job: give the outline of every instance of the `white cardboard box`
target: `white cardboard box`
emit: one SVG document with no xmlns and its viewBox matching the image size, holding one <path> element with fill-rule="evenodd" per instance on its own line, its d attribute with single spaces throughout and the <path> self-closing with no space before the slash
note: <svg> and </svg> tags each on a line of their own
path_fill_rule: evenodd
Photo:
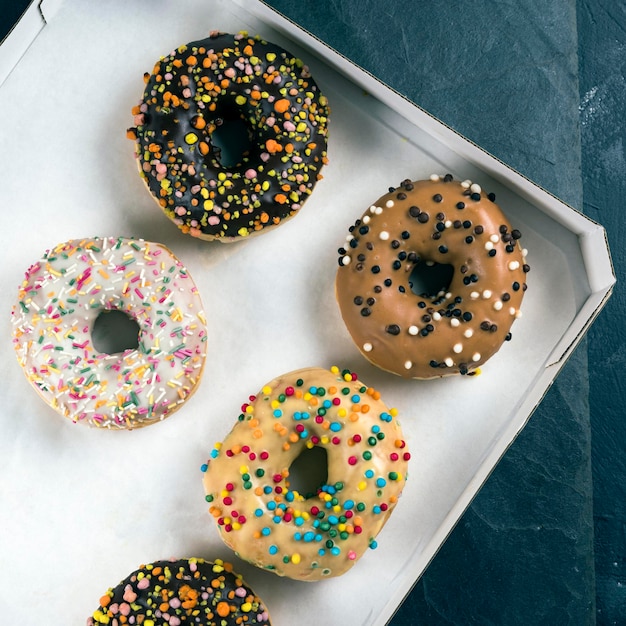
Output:
<svg viewBox="0 0 626 626">
<path fill-rule="evenodd" d="M 478 490 L 519 432 L 610 295 L 615 280 L 603 228 L 510 169 L 257 0 L 174 0 L 152 1 L 46 0 L 29 8 L 30 22 L 17 26 L 0 48 L 0 69 L 20 58 L 0 88 L 0 172 L 0 231 L 4 236 L 0 340 L 7 356 L 0 365 L 1 428 L 0 519 L 0 605 L 5 623 L 83 624 L 104 591 L 142 563 L 172 556 L 231 559 L 269 606 L 276 626 L 326 624 L 384 625 L 431 560 Z M 234 425 L 241 403 L 275 375 L 302 367 L 335 364 L 355 370 L 397 408 L 412 454 L 409 482 L 393 516 L 379 537 L 379 548 L 366 554 L 347 575 L 315 584 L 284 580 L 240 561 L 220 542 L 204 503 L 200 468 L 214 444 Z M 214 30 L 257 32 L 305 58 L 332 108 L 329 162 L 321 182 L 296 218 L 262 237 L 230 246 L 201 242 L 180 234 L 159 212 L 136 173 L 132 144 L 124 136 L 143 88 L 142 76 L 163 53 Z M 484 368 L 481 377 L 407 382 L 369 366 L 350 342 L 332 294 L 337 252 L 351 224 L 373 200 L 405 178 L 423 178 L 435 172 L 473 179 L 494 193 L 516 227 L 522 230 L 532 269 L 522 317 L 513 327 L 513 338 Z M 46 249 L 66 239 L 95 235 L 132 235 L 167 244 L 188 267 L 202 295 L 209 320 L 209 355 L 200 389 L 181 411 L 159 425 L 129 433 L 96 432 L 60 418 L 32 392 L 12 355 L 10 313 L 24 270 Z M 29 47 L 13 38 L 30 31 L 35 39 Z"/>
</svg>

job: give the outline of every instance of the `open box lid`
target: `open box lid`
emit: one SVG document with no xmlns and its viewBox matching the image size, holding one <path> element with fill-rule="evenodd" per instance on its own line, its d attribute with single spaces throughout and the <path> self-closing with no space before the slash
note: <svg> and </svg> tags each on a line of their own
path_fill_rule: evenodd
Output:
<svg viewBox="0 0 626 626">
<path fill-rule="evenodd" d="M 382 121 L 376 117 L 372 125 L 390 135 L 396 133 L 398 137 L 392 137 L 408 155 L 418 139 L 428 142 L 428 168 L 432 162 L 450 165 L 452 170 L 466 171 L 469 169 L 477 174 L 482 173 L 506 195 L 518 199 L 520 203 L 532 207 L 534 220 L 545 221 L 557 226 L 565 241 L 565 253 L 572 263 L 571 272 L 581 276 L 574 300 L 572 318 L 563 324 L 564 331 L 543 356 L 539 367 L 524 383 L 528 391 L 511 408 L 511 419 L 492 428 L 487 435 L 492 439 L 481 438 L 489 443 L 473 461 L 458 471 L 459 480 L 454 484 L 454 502 L 437 518 L 437 527 L 431 535 L 426 533 L 419 540 L 422 543 L 411 552 L 406 531 L 423 522 L 427 514 L 419 512 L 411 518 L 409 507 L 404 506 L 409 516 L 399 507 L 391 519 L 388 531 L 374 560 L 360 563 L 353 577 L 335 581 L 340 589 L 362 588 L 358 579 L 372 576 L 386 559 L 394 563 L 404 564 L 385 600 L 386 605 L 366 623 L 381 623 L 381 619 L 388 619 L 411 586 L 426 567 L 464 511 L 511 443 L 522 429 L 551 383 L 609 297 L 615 280 L 604 228 L 571 207 L 566 205 L 431 116 L 403 96 L 263 3 L 255 0 L 235 0 L 238 8 L 226 0 L 222 1 L 227 13 L 232 12 L 230 20 L 221 13 L 218 18 L 211 17 L 212 22 L 243 23 L 243 27 L 259 28 L 273 35 L 278 34 L 288 42 L 295 42 L 296 48 L 302 48 L 308 56 L 315 57 L 316 68 L 342 102 L 335 102 L 335 137 L 349 138 L 349 134 L 341 130 L 341 124 L 350 123 L 350 96 L 361 95 L 361 91 L 372 94 L 371 98 L 362 98 L 358 105 L 363 108 L 355 112 L 363 120 L 369 114 L 369 108 L 375 109 L 373 114 L 386 116 Z M 7 380 L 17 390 L 9 392 L 8 411 L 15 409 L 14 414 L 25 419 L 22 428 L 32 426 L 32 432 L 41 433 L 41 441 L 35 436 L 32 458 L 23 453 L 32 463 L 20 464 L 20 471 L 24 474 L 18 477 L 21 482 L 13 481 L 13 484 L 29 484 L 41 478 L 37 471 L 51 470 L 52 474 L 75 475 L 76 461 L 89 459 L 90 466 L 98 466 L 103 450 L 119 459 L 101 471 L 92 471 L 85 481 L 76 480 L 70 494 L 87 502 L 98 486 L 105 492 L 108 480 L 120 478 L 126 461 L 132 460 L 138 436 L 142 438 L 147 450 L 153 450 L 153 456 L 160 453 L 165 457 L 182 454 L 193 459 L 197 457 L 199 448 L 203 455 L 216 439 L 212 437 L 230 420 L 233 396 L 238 400 L 247 391 L 255 391 L 247 386 L 251 381 L 258 381 L 258 374 L 263 378 L 267 372 L 229 359 L 236 359 L 237 348 L 248 347 L 245 339 L 238 339 L 233 346 L 220 336 L 212 337 L 212 354 L 226 360 L 226 364 L 220 361 L 220 369 L 228 370 L 228 365 L 241 369 L 238 384 L 222 380 L 226 372 L 212 372 L 205 385 L 201 386 L 194 404 L 191 404 L 182 419 L 184 424 L 173 419 L 143 434 L 136 433 L 133 440 L 117 438 L 114 445 L 107 433 L 90 433 L 79 427 L 67 429 L 63 425 L 57 429 L 54 417 L 40 416 L 46 408 L 35 404 L 30 397 L 15 399 L 16 394 L 20 393 L 22 381 L 17 380 L 20 373 L 15 363 L 6 364 Z M 249 274 L 256 260 L 252 250 L 263 251 L 274 240 L 284 242 L 283 232 L 295 234 L 315 224 L 310 222 L 316 207 L 312 204 L 328 205 L 337 198 L 331 194 L 332 185 L 337 183 L 334 166 L 325 173 L 325 181 L 311 199 L 311 207 L 274 236 L 269 235 L 244 248 L 208 252 L 210 247 L 200 253 L 193 244 L 181 242 L 154 218 L 155 226 L 144 224 L 144 207 L 151 217 L 152 200 L 146 198 L 133 169 L 131 150 L 121 139 L 118 145 L 117 133 L 127 116 L 119 112 L 119 102 L 126 104 L 128 88 L 135 90 L 135 78 L 138 85 L 145 67 L 134 57 L 129 64 L 123 56 L 123 51 L 113 51 L 115 55 L 111 61 L 108 55 L 105 60 L 124 69 L 124 87 L 112 86 L 117 99 L 112 107 L 111 102 L 89 101 L 97 109 L 95 119 L 105 120 L 110 125 L 102 129 L 100 138 L 107 132 L 107 140 L 115 147 L 104 160 L 91 141 L 81 143 L 80 155 L 75 154 L 73 141 L 81 137 L 68 125 L 63 129 L 67 137 L 56 127 L 48 130 L 60 146 L 69 148 L 70 154 L 64 156 L 72 166 L 84 161 L 86 171 L 99 174 L 76 182 L 76 188 L 92 183 L 96 192 L 91 207 L 79 207 L 89 219 L 89 229 L 114 226 L 116 229 L 138 227 L 134 235 L 143 235 L 146 228 L 148 233 L 159 233 L 172 242 L 175 250 L 179 247 L 203 293 L 220 294 L 215 273 L 222 275 L 225 284 L 231 284 L 245 296 L 248 292 L 240 287 L 242 270 Z M 104 573 L 117 571 L 116 568 L 123 559 L 135 559 L 141 553 L 140 559 L 164 546 L 201 547 L 200 551 L 209 552 L 205 541 L 211 541 L 210 520 L 185 518 L 184 528 L 175 527 L 176 515 L 181 515 L 165 501 L 163 517 L 156 531 L 150 527 L 140 538 L 135 533 L 117 535 L 109 527 L 97 528 L 98 542 L 109 541 L 110 549 L 105 559 L 93 566 L 98 568 L 96 588 L 116 582 Z M 72 41 L 76 37 L 88 37 L 86 34 L 76 34 L 77 24 L 82 24 L 71 9 L 78 7 L 89 17 L 99 11 L 98 15 L 118 12 L 111 19 L 122 20 L 124 13 L 121 2 L 106 8 L 106 2 L 99 5 L 96 0 L 43 0 L 40 5 L 33 0 L 24 14 L 24 18 L 11 32 L 0 49 L 0 58 L 8 69 L 2 80 L 13 66 L 5 55 L 7 49 L 16 63 L 29 45 L 18 46 L 23 32 L 24 41 L 32 42 L 49 23 L 51 40 L 57 27 L 61 35 Z M 425 442 L 438 452 L 437 444 L 443 435 L 431 425 L 419 425 L 415 433 L 410 433 L 415 443 L 421 443 L 426 451 L 422 459 L 416 454 L 416 461 L 424 464 L 417 466 L 416 477 L 425 476 L 425 483 L 434 476 L 441 481 L 452 472 L 456 462 L 460 457 L 470 457 L 477 439 L 473 433 L 477 426 L 443 420 L 439 424 L 440 430 L 449 429 L 457 444 L 462 435 L 469 433 L 473 437 L 462 441 L 462 454 L 458 454 L 458 449 L 452 449 L 452 458 L 443 458 L 450 453 L 448 449 L 433 460 L 432 469 Z M 326 360 L 332 355 L 344 357 L 349 347 L 337 324 L 336 313 L 330 303 L 326 306 L 319 298 L 313 311 L 310 306 L 305 312 L 307 321 L 319 322 L 322 317 L 325 327 L 321 338 L 303 338 L 295 332 L 301 354 L 298 357 L 318 357 L 317 349 L 323 351 L 322 357 Z M 38 246 L 45 241 L 50 244 L 56 243 L 57 234 L 73 236 L 77 227 L 84 228 L 77 209 L 80 194 L 74 188 L 63 188 L 67 200 L 65 207 L 53 192 L 46 198 L 50 211 L 58 210 L 63 219 L 50 226 L 49 232 L 28 234 L 27 246 L 20 252 L 20 263 L 31 260 L 31 255 L 41 251 Z M 306 276 L 315 275 L 318 287 L 322 280 L 326 289 L 335 265 L 326 270 L 327 253 L 334 254 L 334 239 L 340 240 L 353 216 L 349 209 L 329 226 L 324 241 L 303 242 L 310 254 L 309 257 L 323 260 L 318 264 L 305 268 L 311 271 Z M 247 568 L 244 572 L 250 575 L 249 581 L 261 596 L 280 605 L 283 586 L 277 584 L 274 579 L 268 580 L 266 573 Z M 65 182 L 65 171 L 47 153 L 51 173 L 45 172 L 41 188 L 58 189 Z M 197 25 L 197 17 L 181 6 L 181 22 L 169 30 L 192 32 L 194 35 L 206 27 Z M 116 189 L 121 189 L 120 194 L 105 194 L 98 168 L 104 167 L 116 176 Z M 55 573 L 55 579 L 61 585 L 78 578 L 71 569 L 71 558 L 65 558 Z M 426 486 L 421 492 L 418 488 L 419 480 L 410 481 L 407 501 L 400 504 L 410 504 L 409 497 L 422 502 L 433 495 Z M 306 591 L 298 587 L 298 593 L 311 594 L 305 597 L 309 607 L 324 600 L 324 586 L 307 587 Z M 53 546 L 49 536 L 55 529 L 54 523 L 44 530 L 43 547 L 50 540 L 50 555 L 54 560 L 56 550 L 65 542 L 61 536 Z M 272 363 L 290 362 L 283 345 L 273 345 Z M 117 215 L 109 201 L 122 199 L 133 220 Z M 62 499 L 65 494 L 56 494 L 55 489 L 58 485 L 48 484 L 49 493 L 36 493 L 38 500 L 51 505 L 53 503 L 46 500 L 55 496 Z M 78 561 L 81 549 L 89 550 L 82 537 L 75 537 L 75 547 L 70 546 L 70 555 Z M 343 167 L 339 157 L 351 156 L 347 151 L 351 146 L 335 146 L 334 162 L 340 170 Z M 228 328 L 228 321 L 217 306 L 214 311 L 216 328 Z M 310 293 L 303 288 L 288 304 L 299 306 L 299 302 L 306 300 L 310 302 Z M 42 190 L 33 190 L 33 197 L 27 201 L 38 210 L 42 205 Z M 21 426 L 13 426 L 4 445 L 8 446 L 7 453 L 13 453 L 18 446 L 12 446 L 14 434 Z M 84 508 L 77 507 L 73 499 L 68 510 L 79 522 Z M 186 3 L 208 13 L 206 6 L 217 3 L 206 0 Z M 57 10 L 64 5 L 58 17 L 66 16 L 74 19 L 72 33 L 63 20 L 55 19 Z M 181 486 L 185 495 L 185 511 L 190 509 L 195 514 L 193 498 L 187 498 L 186 483 Z M 173 472 L 172 483 L 179 484 L 178 472 L 186 476 L 186 468 L 177 466 Z M 127 513 L 139 516 L 142 514 L 129 497 Z M 38 50 L 44 62 L 45 53 L 55 53 L 56 41 L 50 41 L 44 53 Z M 181 429 L 194 429 L 194 440 L 181 436 Z M 20 198 L 12 182 L 7 186 L 11 199 Z M 276 311 L 264 299 L 258 296 L 259 307 L 267 304 L 271 312 L 282 313 L 282 308 Z M 389 176 L 392 166 L 382 165 L 380 179 Z M 144 6 L 147 12 L 150 3 L 137 3 L 136 13 L 141 15 Z M 397 381 L 385 381 L 394 391 L 402 391 Z M 98 93 L 89 82 L 82 86 L 88 94 Z M 204 413 L 209 412 L 217 425 L 208 426 Z M 80 581 L 79 589 L 85 596 L 89 581 Z M 160 10 L 163 10 L 158 2 L 151 13 L 157 13 L 151 17 L 156 20 Z M 54 448 L 59 447 L 65 451 L 64 457 L 54 455 Z M 147 480 L 144 491 L 149 494 L 153 485 Z M 85 117 L 80 117 L 76 125 L 87 126 Z M 285 587 L 294 592 L 296 586 L 287 581 Z M 406 564 L 403 560 L 412 553 L 416 557 Z M 483 385 L 486 375 L 477 378 L 478 385 Z M 53 522 L 59 524 L 63 518 L 59 514 Z M 449 382 L 453 389 L 457 389 L 458 381 Z M 102 50 L 108 52 L 107 43 L 102 41 Z M 116 130 L 112 138 L 109 135 L 113 124 Z M 14 293 L 7 288 L 7 301 Z M 143 460 L 148 468 L 153 458 Z M 7 471 L 5 480 L 11 480 L 12 474 Z M 35 516 L 29 517 L 29 523 L 35 524 Z M 375 379 L 377 374 L 370 370 L 368 374 Z M 115 520 L 125 529 L 124 520 Z M 55 446 L 39 444 L 54 441 Z M 295 623 L 290 615 L 286 623 Z M 116 511 L 106 511 L 115 518 Z M 271 255 L 262 258 L 273 262 Z M 344 94 L 343 84 L 346 83 L 347 96 Z M 365 189 L 363 195 L 369 195 L 370 189 Z M 397 124 L 407 124 L 399 130 Z M 311 229 L 312 236 L 320 234 Z M 242 389 L 240 384 L 243 379 L 246 382 Z M 17 236 L 23 236 L 18 227 Z M 340 224 L 340 231 L 333 230 Z M 141 30 L 142 24 L 134 24 Z M 427 382 L 422 388 L 430 388 Z M 216 385 L 220 393 L 214 393 Z M 419 541 L 411 535 L 411 541 Z M 407 424 L 409 430 L 415 426 Z M 71 167 L 64 168 L 71 173 Z M 485 429 L 490 425 L 485 421 Z M 395 528 L 397 535 L 391 534 Z"/>
</svg>

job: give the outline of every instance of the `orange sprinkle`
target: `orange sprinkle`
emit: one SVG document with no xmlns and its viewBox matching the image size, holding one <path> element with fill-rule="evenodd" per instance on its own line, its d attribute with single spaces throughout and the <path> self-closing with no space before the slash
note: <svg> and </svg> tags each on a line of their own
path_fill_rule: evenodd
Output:
<svg viewBox="0 0 626 626">
<path fill-rule="evenodd" d="M 280 194 L 275 194 L 274 199 L 274 201 L 280 204 L 286 204 L 288 200 L 285 194 L 279 193 Z"/>
<path fill-rule="evenodd" d="M 206 142 L 202 141 L 201 140 L 198 144 L 198 146 L 199 150 L 202 155 L 205 156 L 210 152 L 210 147 Z"/>
<path fill-rule="evenodd" d="M 252 56 L 253 54 L 253 49 L 252 45 L 249 44 L 245 46 L 243 50 L 244 55 L 248 56 Z"/>
<path fill-rule="evenodd" d="M 273 139 L 269 138 L 266 142 L 266 147 L 267 151 L 271 154 L 273 154 L 277 152 L 281 152 L 283 149 L 281 145 Z"/>
<path fill-rule="evenodd" d="M 100 606 L 104 608 L 109 605 L 111 601 L 111 597 L 110 596 L 105 594 L 100 599 Z"/>
<path fill-rule="evenodd" d="M 197 63 L 197 57 L 193 55 L 190 55 L 186 60 L 187 65 L 192 66 L 196 65 Z"/>
<path fill-rule="evenodd" d="M 276 112 L 280 113 L 284 113 L 289 107 L 290 103 L 288 99 L 278 99 L 274 104 L 274 108 Z"/>
<path fill-rule="evenodd" d="M 219 616 L 222 617 L 227 617 L 230 613 L 230 609 L 228 603 L 224 601 L 220 601 L 217 605 L 216 610 Z"/>
</svg>

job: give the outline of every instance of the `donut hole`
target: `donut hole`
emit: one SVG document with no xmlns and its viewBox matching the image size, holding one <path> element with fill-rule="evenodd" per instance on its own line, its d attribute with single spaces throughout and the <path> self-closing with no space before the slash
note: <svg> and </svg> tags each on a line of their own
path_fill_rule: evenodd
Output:
<svg viewBox="0 0 626 626">
<path fill-rule="evenodd" d="M 214 129 L 211 133 L 211 142 L 216 157 L 223 168 L 234 168 L 241 165 L 245 159 L 250 154 L 252 146 L 251 135 L 249 128 L 245 121 L 240 117 L 223 117 L 215 120 Z"/>
<path fill-rule="evenodd" d="M 452 281 L 454 270 L 453 265 L 447 264 L 443 264 L 432 261 L 421 261 L 416 263 L 409 276 L 409 285 L 412 292 L 421 297 L 432 299 L 447 291 Z"/>
<path fill-rule="evenodd" d="M 294 490 L 304 497 L 309 498 L 315 496 L 321 487 L 326 484 L 328 477 L 328 461 L 326 449 L 319 446 L 314 446 L 311 448 L 305 448 L 300 454 L 292 463 L 289 469 L 289 476 L 290 490 Z"/>
<path fill-rule="evenodd" d="M 131 350 L 138 348 L 140 328 L 137 322 L 125 312 L 117 309 L 101 311 L 94 322 L 91 331 L 91 335 L 93 346 L 99 353 L 110 354 L 116 354 Z"/>
</svg>

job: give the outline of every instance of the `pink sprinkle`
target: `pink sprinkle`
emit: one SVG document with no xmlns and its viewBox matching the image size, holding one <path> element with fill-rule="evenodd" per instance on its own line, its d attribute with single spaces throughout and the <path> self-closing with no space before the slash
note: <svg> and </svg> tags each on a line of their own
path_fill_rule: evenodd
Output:
<svg viewBox="0 0 626 626">
<path fill-rule="evenodd" d="M 124 591 L 123 598 L 125 601 L 131 603 L 135 601 L 137 597 L 137 595 L 133 590 L 131 585 L 127 584 Z"/>
<path fill-rule="evenodd" d="M 143 590 L 149 588 L 150 582 L 148 578 L 142 578 L 137 584 L 137 588 Z"/>
<path fill-rule="evenodd" d="M 243 587 L 238 587 L 235 591 L 235 595 L 242 598 L 247 596 L 247 590 Z"/>
<path fill-rule="evenodd" d="M 348 556 L 349 560 L 356 560 L 356 553 L 352 550 L 348 552 Z"/>
<path fill-rule="evenodd" d="M 255 169 L 249 168 L 245 173 L 245 177 L 249 180 L 254 179 L 257 175 L 257 173 Z"/>
<path fill-rule="evenodd" d="M 220 223 L 220 219 L 219 217 L 215 215 L 211 215 L 208 219 L 208 224 L 214 226 Z"/>
</svg>

